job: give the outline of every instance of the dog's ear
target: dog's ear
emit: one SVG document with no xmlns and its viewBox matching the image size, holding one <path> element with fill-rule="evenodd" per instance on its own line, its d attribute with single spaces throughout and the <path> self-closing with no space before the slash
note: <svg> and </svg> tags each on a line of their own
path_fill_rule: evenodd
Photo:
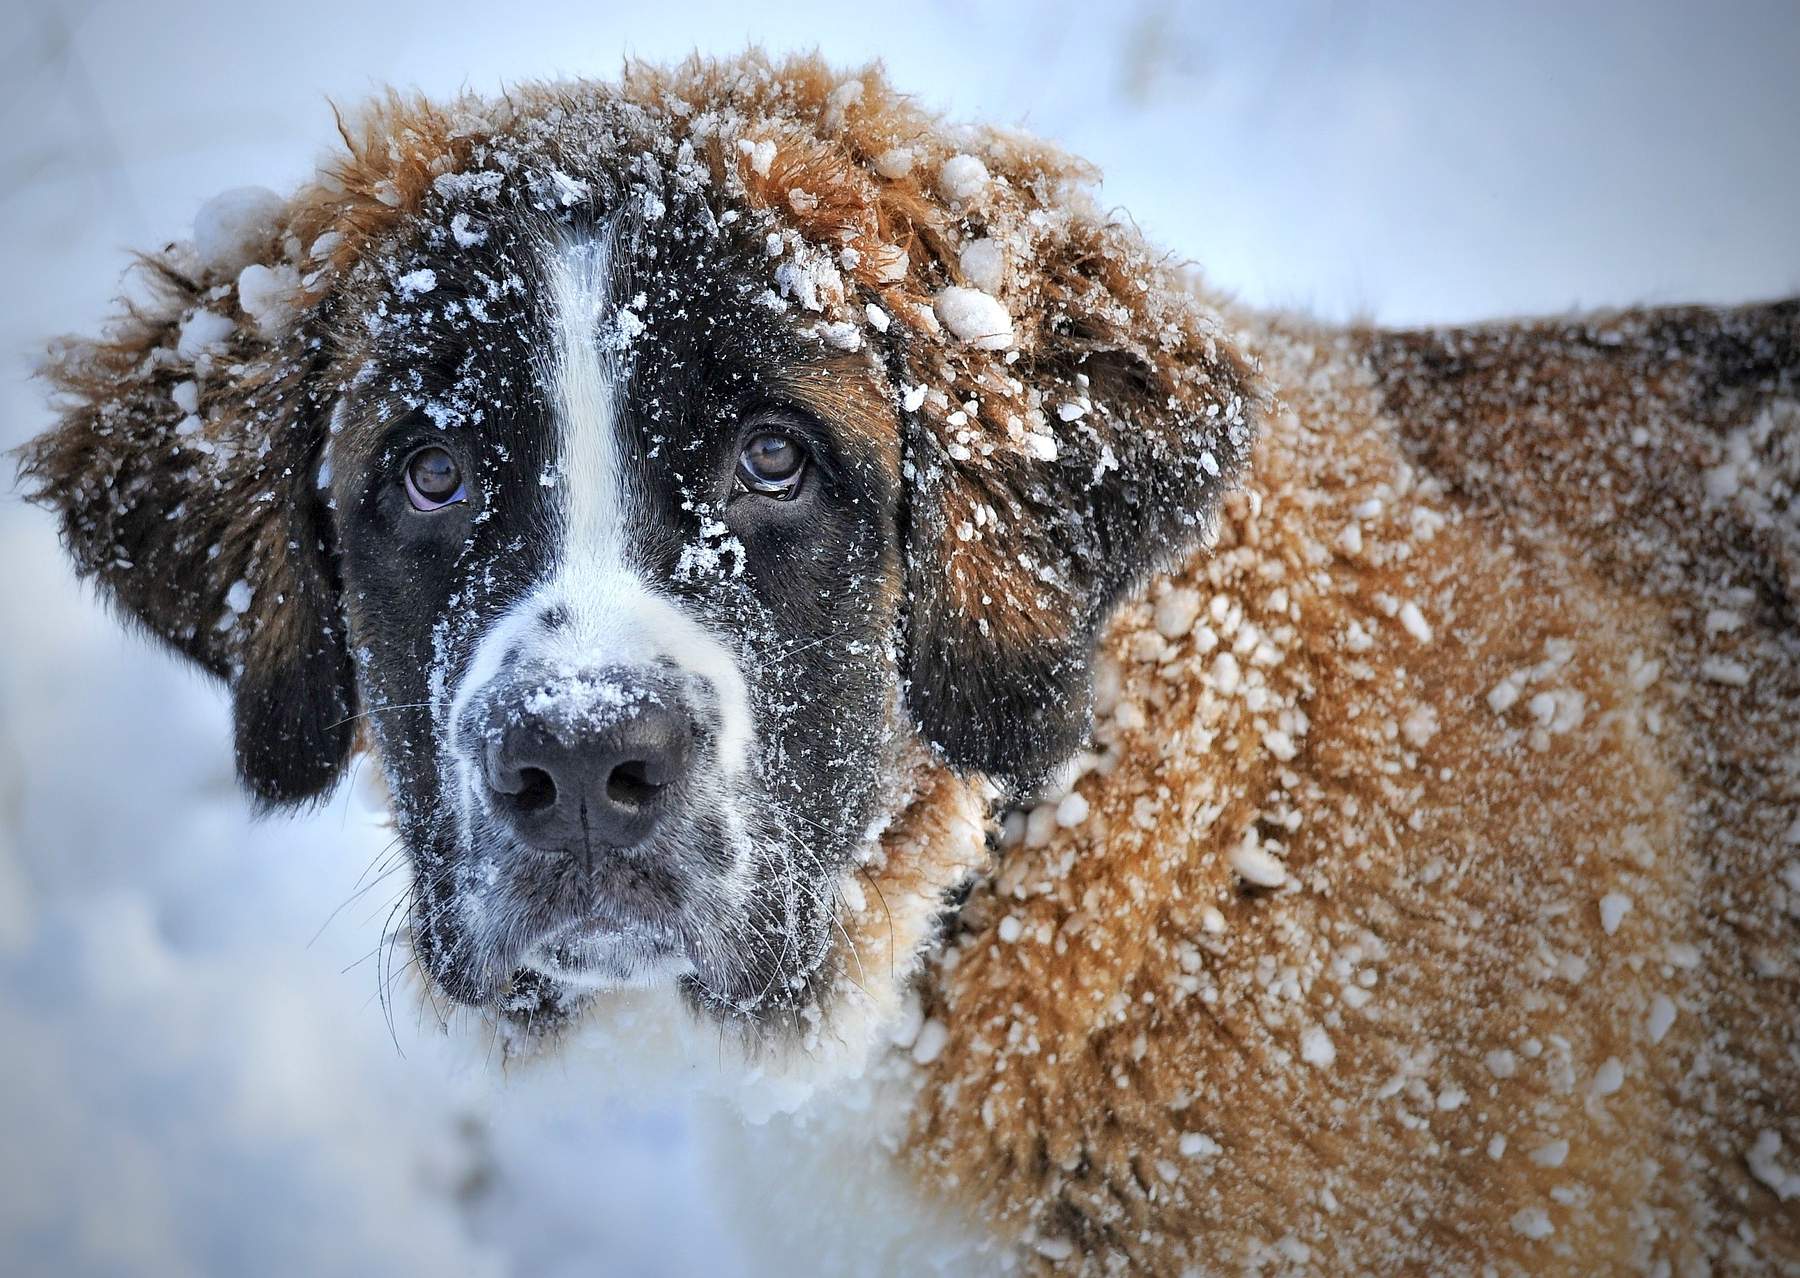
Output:
<svg viewBox="0 0 1800 1278">
<path fill-rule="evenodd" d="M 926 737 L 957 767 L 981 771 L 1019 788 L 1033 785 L 1079 750 L 1089 731 L 1093 655 L 1099 629 L 1118 605 L 1154 571 L 1176 563 L 1204 537 L 1216 504 L 1246 461 L 1262 392 L 1221 325 L 1179 281 L 1147 260 L 1134 235 L 1106 221 L 1077 217 L 1036 245 L 1006 300 L 1008 318 L 973 322 L 1015 331 L 983 358 L 968 346 L 967 295 L 939 292 L 936 310 L 946 328 L 963 327 L 962 349 L 951 359 L 929 352 L 903 399 L 909 469 L 905 532 L 909 607 L 905 667 L 911 711 Z"/>
<path fill-rule="evenodd" d="M 842 81 L 814 59 L 730 89 L 751 126 L 726 157 L 750 204 L 786 232 L 767 237 L 779 289 L 803 311 L 824 312 L 823 340 L 860 345 L 863 331 L 897 383 L 902 438 L 907 614 L 902 640 L 907 704 L 920 733 L 953 765 L 1025 789 L 1067 760 L 1088 735 L 1093 645 L 1108 614 L 1153 571 L 1178 560 L 1203 537 L 1217 501 L 1245 463 L 1265 393 L 1216 312 L 1177 268 L 1153 256 L 1130 225 L 1098 209 L 1087 190 L 1096 173 L 1052 146 L 1002 131 L 949 128 L 888 87 L 877 67 Z"/>
<path fill-rule="evenodd" d="M 336 585 L 331 525 L 318 480 L 330 410 L 321 386 L 329 355 L 320 313 L 326 294 L 301 282 L 308 262 L 283 202 L 268 192 L 239 191 L 220 198 L 201 212 L 195 245 L 176 245 L 140 263 L 141 296 L 99 340 L 65 340 L 54 348 L 44 371 L 55 388 L 59 424 L 24 448 L 21 467 L 31 498 L 59 514 L 63 539 L 83 576 L 93 577 L 108 600 L 163 641 L 229 683 L 233 694 L 237 770 L 244 784 L 266 805 L 294 804 L 327 792 L 340 774 L 353 743 L 354 684 Z"/>
</svg>

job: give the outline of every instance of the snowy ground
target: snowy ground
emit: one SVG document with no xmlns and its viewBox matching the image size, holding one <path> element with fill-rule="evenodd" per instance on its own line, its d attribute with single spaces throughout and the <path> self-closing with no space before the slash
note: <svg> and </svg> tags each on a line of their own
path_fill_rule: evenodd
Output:
<svg viewBox="0 0 1800 1278">
<path fill-rule="evenodd" d="M 0 447 L 15 446 L 46 423 L 28 360 L 48 334 L 92 326 L 115 289 L 124 250 L 183 234 L 203 197 L 230 184 L 292 185 L 332 134 L 326 99 L 350 100 L 387 81 L 438 91 L 560 73 L 610 75 L 622 55 L 816 47 L 843 64 L 884 56 L 896 82 L 956 115 L 993 117 L 1051 135 L 1105 167 L 1109 198 L 1249 301 L 1411 323 L 1634 301 L 1733 300 L 1800 292 L 1800 11 L 1789 5 L 1509 7 L 1479 18 L 1452 6 L 1224 7 L 1145 2 L 1032 6 L 783 4 L 762 18 L 741 3 L 512 5 L 21 2 L 0 26 L 0 254 L 10 288 L 0 311 Z M 405 1016 L 389 1037 L 371 955 L 398 878 L 356 891 L 388 839 L 351 786 L 311 817 L 254 824 L 232 787 L 226 710 L 216 690 L 116 627 L 66 575 L 45 516 L 0 498 L 0 1137 L 0 1268 L 9 1273 L 342 1274 L 377 1272 L 728 1275 L 741 1271 L 683 1110 L 536 1084 L 496 1100 L 488 1076 Z"/>
</svg>

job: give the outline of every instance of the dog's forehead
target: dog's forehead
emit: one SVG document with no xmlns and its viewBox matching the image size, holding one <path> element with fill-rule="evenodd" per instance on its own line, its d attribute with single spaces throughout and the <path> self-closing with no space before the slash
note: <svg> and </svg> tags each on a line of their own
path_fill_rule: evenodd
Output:
<svg viewBox="0 0 1800 1278">
<path fill-rule="evenodd" d="M 488 208 L 479 222 L 452 202 L 365 271 L 363 303 L 347 387 L 379 410 L 362 414 L 360 438 L 344 442 L 378 448 L 381 424 L 403 413 L 422 414 L 437 428 L 506 426 L 502 419 L 551 412 L 556 345 L 570 330 L 611 354 L 633 411 L 648 428 L 700 429 L 728 427 L 745 405 L 759 399 L 798 407 L 831 426 L 857 460 L 896 473 L 900 449 L 892 380 L 872 349 L 835 344 L 813 316 L 772 290 L 767 239 L 738 219 L 663 210 L 647 218 L 642 193 L 631 193 L 618 208 L 551 220 L 530 209 L 503 216 Z M 589 275 L 571 286 L 571 269 Z"/>
</svg>

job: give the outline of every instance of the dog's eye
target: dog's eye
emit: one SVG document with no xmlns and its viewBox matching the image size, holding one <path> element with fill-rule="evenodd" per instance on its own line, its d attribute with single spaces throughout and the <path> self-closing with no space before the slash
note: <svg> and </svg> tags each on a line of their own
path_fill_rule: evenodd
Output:
<svg viewBox="0 0 1800 1278">
<path fill-rule="evenodd" d="M 458 464 L 446 449 L 433 445 L 418 449 L 407 459 L 404 470 L 404 482 L 408 498 L 415 509 L 424 512 L 435 511 L 466 499 L 466 491 Z"/>
<path fill-rule="evenodd" d="M 807 453 L 801 444 L 788 435 L 772 431 L 762 431 L 750 437 L 741 450 L 737 471 L 739 485 L 743 490 L 784 500 L 792 497 L 798 488 L 806 467 Z"/>
</svg>

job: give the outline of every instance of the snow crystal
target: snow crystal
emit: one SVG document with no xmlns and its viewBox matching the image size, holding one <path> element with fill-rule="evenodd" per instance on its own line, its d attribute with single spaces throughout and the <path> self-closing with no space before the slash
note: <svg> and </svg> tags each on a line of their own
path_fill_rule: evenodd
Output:
<svg viewBox="0 0 1800 1278">
<path fill-rule="evenodd" d="M 1522 681 L 1516 673 L 1507 677 L 1487 693 L 1486 700 L 1491 710 L 1496 714 L 1503 714 L 1517 702 L 1522 692 Z"/>
<path fill-rule="evenodd" d="M 1528 1239 L 1541 1240 L 1548 1237 L 1554 1233 L 1554 1227 L 1546 1211 L 1539 1207 L 1529 1207 L 1516 1212 L 1510 1219 L 1510 1224 L 1513 1230 Z"/>
<path fill-rule="evenodd" d="M 855 324 L 846 321 L 822 323 L 816 327 L 821 339 L 828 345 L 840 350 L 853 351 L 861 348 L 863 340 L 861 331 Z"/>
<path fill-rule="evenodd" d="M 948 1043 L 949 1033 L 947 1026 L 941 1021 L 934 1018 L 926 1021 L 921 1027 L 911 1049 L 911 1054 L 914 1061 L 921 1066 L 928 1065 L 935 1061 Z"/>
<path fill-rule="evenodd" d="M 248 186 L 223 191 L 201 206 L 194 220 L 194 246 L 202 266 L 209 275 L 225 278 L 233 277 L 246 265 L 263 255 L 279 230 L 286 208 L 286 202 L 274 192 L 262 187 Z"/>
<path fill-rule="evenodd" d="M 1286 732 L 1279 729 L 1271 729 L 1263 734 L 1262 741 L 1265 748 L 1278 760 L 1284 762 L 1292 761 L 1297 755 L 1298 751 L 1290 735 Z"/>
<path fill-rule="evenodd" d="M 914 162 L 913 152 L 907 147 L 893 147 L 874 157 L 873 165 L 879 176 L 891 180 L 897 180 L 905 177 L 911 173 Z"/>
<path fill-rule="evenodd" d="M 1609 936 L 1615 934 L 1624 916 L 1632 907 L 1632 898 L 1615 891 L 1606 893 L 1599 901 L 1599 909 L 1601 924 L 1604 932 Z"/>
<path fill-rule="evenodd" d="M 256 263 L 243 268 L 236 279 L 240 306 L 256 325 L 260 334 L 266 339 L 276 338 L 293 320 L 295 297 L 300 285 L 298 270 L 285 264 L 272 268 Z"/>
<path fill-rule="evenodd" d="M 1328 1069 L 1335 1063 L 1336 1051 L 1334 1044 L 1324 1029 L 1314 1026 L 1307 1029 L 1303 1034 L 1301 1040 L 1301 1057 L 1307 1063 L 1321 1069 Z"/>
<path fill-rule="evenodd" d="M 241 615 L 249 609 L 254 593 L 253 589 L 245 579 L 239 579 L 232 584 L 226 593 L 225 602 L 233 613 Z"/>
<path fill-rule="evenodd" d="M 1660 1044 L 1673 1024 L 1677 1014 L 1675 1006 L 1666 995 L 1658 994 L 1652 998 L 1646 1022 L 1646 1032 L 1652 1044 Z"/>
<path fill-rule="evenodd" d="M 1509 1078 L 1515 1074 L 1517 1066 L 1517 1057 L 1512 1051 L 1504 1049 L 1494 1049 L 1485 1054 L 1484 1063 L 1489 1072 L 1498 1078 Z"/>
<path fill-rule="evenodd" d="M 1776 1194 L 1777 1198 L 1784 1202 L 1800 1196 L 1800 1173 L 1787 1170 L 1778 1161 L 1783 1144 L 1781 1135 L 1773 1130 L 1764 1129 L 1746 1155 L 1746 1163 L 1754 1176 Z"/>
<path fill-rule="evenodd" d="M 1749 681 L 1749 669 L 1740 662 L 1719 658 L 1708 658 L 1701 665 L 1701 675 L 1710 681 L 1729 686 L 1746 686 Z"/>
<path fill-rule="evenodd" d="M 1202 910 L 1201 919 L 1202 930 L 1211 935 L 1222 935 L 1226 930 L 1226 921 L 1222 912 L 1213 906 L 1207 906 Z"/>
<path fill-rule="evenodd" d="M 933 300 L 933 307 L 937 317 L 952 334 L 978 349 L 1003 350 L 1013 344 L 1013 330 L 1011 316 L 1000 302 L 989 294 L 973 289 L 951 286 L 940 291 Z"/>
<path fill-rule="evenodd" d="M 1401 734 L 1408 744 L 1416 748 L 1424 748 L 1439 730 L 1439 720 L 1435 707 L 1422 703 L 1410 711 L 1401 723 Z"/>
<path fill-rule="evenodd" d="M 1005 259 L 1001 245 L 992 238 L 980 238 L 965 244 L 959 253 L 959 264 L 964 276 L 973 287 L 991 294 L 998 294 L 1003 287 L 1005 275 Z"/>
<path fill-rule="evenodd" d="M 1061 800 L 1056 809 L 1056 822 L 1061 828 L 1072 828 L 1078 826 L 1087 819 L 1089 812 L 1089 802 L 1081 793 L 1072 791 Z"/>
<path fill-rule="evenodd" d="M 403 296 L 412 297 L 427 294 L 433 291 L 437 285 L 437 277 L 433 270 L 426 268 L 420 268 L 402 275 L 395 281 Z"/>
<path fill-rule="evenodd" d="M 920 386 L 902 387 L 902 409 L 907 412 L 916 412 L 922 405 L 926 397 L 926 388 L 921 384 Z"/>
<path fill-rule="evenodd" d="M 1415 603 L 1408 601 L 1402 605 L 1399 611 L 1399 619 L 1402 625 L 1411 636 L 1420 643 L 1431 643 L 1433 638 L 1432 629 Z"/>
<path fill-rule="evenodd" d="M 451 223 L 451 232 L 454 240 L 458 246 L 465 249 L 478 246 L 486 242 L 488 234 L 485 228 L 480 228 L 474 223 L 466 212 L 458 212 L 453 217 Z"/>
<path fill-rule="evenodd" d="M 1001 941 L 1009 944 L 1017 942 L 1023 931 L 1023 926 L 1020 920 L 1015 915 L 1008 915 L 1001 920 L 997 929 L 997 933 Z"/>
<path fill-rule="evenodd" d="M 865 306 L 865 315 L 870 325 L 880 333 L 886 333 L 890 325 L 890 319 L 886 311 L 874 303 L 870 303 Z"/>
<path fill-rule="evenodd" d="M 182 360 L 193 362 L 204 354 L 221 347 L 228 341 L 235 329 L 235 324 L 227 317 L 206 309 L 198 309 L 180 325 L 176 352 Z"/>
<path fill-rule="evenodd" d="M 767 177 L 777 152 L 776 143 L 772 140 L 753 141 L 749 139 L 740 139 L 737 144 L 738 150 L 748 158 L 751 170 L 759 176 Z"/>
<path fill-rule="evenodd" d="M 589 194 L 589 187 L 586 182 L 572 177 L 560 170 L 552 169 L 549 175 L 557 200 L 566 207 L 585 201 Z"/>
<path fill-rule="evenodd" d="M 175 385 L 171 391 L 171 399 L 184 414 L 195 414 L 198 410 L 198 393 L 197 384 L 191 380 L 185 380 Z"/>
<path fill-rule="evenodd" d="M 944 198 L 954 203 L 966 203 L 980 197 L 990 181 L 990 175 L 985 165 L 979 158 L 965 154 L 959 154 L 946 160 L 940 169 L 938 187 Z"/>
<path fill-rule="evenodd" d="M 1201 600 L 1197 591 L 1186 587 L 1169 590 L 1155 605 L 1154 622 L 1157 632 L 1172 642 L 1186 636 L 1192 629 L 1201 609 Z"/>
<path fill-rule="evenodd" d="M 1232 848 L 1227 857 L 1230 867 L 1242 878 L 1253 885 L 1270 888 L 1281 887 L 1286 880 L 1285 866 L 1280 860 L 1260 846 L 1254 828 L 1247 831 L 1244 840 Z"/>
<path fill-rule="evenodd" d="M 1529 1156 L 1532 1162 L 1545 1168 L 1557 1168 L 1562 1166 L 1569 1151 L 1569 1142 L 1564 1139 L 1556 1139 L 1534 1150 Z"/>
<path fill-rule="evenodd" d="M 1220 1153 L 1221 1146 L 1209 1136 L 1195 1132 L 1185 1132 L 1179 1138 L 1178 1149 L 1183 1156 L 1191 1158 L 1208 1158 Z"/>
<path fill-rule="evenodd" d="M 1594 1093 L 1599 1096 L 1608 1096 L 1616 1093 L 1622 1088 L 1624 1081 L 1624 1069 L 1617 1057 L 1609 1057 L 1596 1071 L 1593 1084 Z"/>
</svg>

